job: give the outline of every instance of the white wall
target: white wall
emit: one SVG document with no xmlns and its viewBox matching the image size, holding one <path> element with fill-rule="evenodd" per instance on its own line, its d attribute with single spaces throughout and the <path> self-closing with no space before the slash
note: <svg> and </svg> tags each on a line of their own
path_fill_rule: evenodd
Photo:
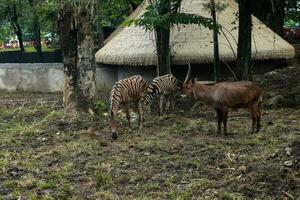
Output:
<svg viewBox="0 0 300 200">
<path fill-rule="evenodd" d="M 64 80 L 63 67 L 63 63 L 2 63 L 0 66 L 0 90 L 6 90 L 11 91 L 20 90 L 36 92 L 58 92 L 63 90 Z M 155 67 L 133 67 L 123 66 L 101 65 L 97 65 L 96 70 L 96 86 L 97 90 L 106 91 L 110 91 L 111 88 L 115 83 L 118 80 L 129 77 L 133 75 L 142 75 L 146 81 L 150 82 L 154 77 L 155 71 Z"/>
<path fill-rule="evenodd" d="M 19 90 L 31 91 L 42 92 L 55 92 L 62 91 L 63 87 L 63 82 L 64 80 L 62 68 L 63 65 L 60 63 L 4 63 L 0 65 L 0 90 L 6 90 L 10 91 Z"/>
</svg>

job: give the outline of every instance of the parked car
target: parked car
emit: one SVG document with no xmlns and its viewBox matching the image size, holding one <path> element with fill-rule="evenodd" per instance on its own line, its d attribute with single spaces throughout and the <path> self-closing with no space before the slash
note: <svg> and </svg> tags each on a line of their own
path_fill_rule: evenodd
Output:
<svg viewBox="0 0 300 200">
<path fill-rule="evenodd" d="M 9 40 L 8 42 L 4 44 L 4 47 L 7 48 L 18 48 L 19 46 L 19 41 L 17 40 Z"/>
</svg>

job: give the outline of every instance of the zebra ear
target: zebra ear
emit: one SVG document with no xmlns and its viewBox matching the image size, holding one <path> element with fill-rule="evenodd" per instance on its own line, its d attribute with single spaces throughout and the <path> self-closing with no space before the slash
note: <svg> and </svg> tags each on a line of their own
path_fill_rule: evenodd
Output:
<svg viewBox="0 0 300 200">
<path fill-rule="evenodd" d="M 181 81 L 177 81 L 177 90 L 182 90 L 183 86 L 183 82 Z"/>
</svg>

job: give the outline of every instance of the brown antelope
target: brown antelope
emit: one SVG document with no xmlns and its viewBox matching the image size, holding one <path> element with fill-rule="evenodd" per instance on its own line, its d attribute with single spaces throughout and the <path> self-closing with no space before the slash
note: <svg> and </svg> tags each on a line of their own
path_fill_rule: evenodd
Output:
<svg viewBox="0 0 300 200">
<path fill-rule="evenodd" d="M 214 85 L 204 85 L 197 82 L 195 78 L 191 78 L 191 68 L 189 64 L 189 68 L 183 85 L 182 92 L 186 95 L 191 97 L 215 108 L 217 115 L 217 119 L 218 123 L 217 132 L 219 135 L 221 132 L 221 125 L 223 121 L 224 128 L 223 131 L 225 136 L 227 133 L 227 128 L 228 108 L 249 108 L 251 112 L 252 120 L 252 128 L 251 133 L 255 133 L 255 124 L 256 126 L 256 132 L 259 132 L 260 128 L 260 123 L 261 113 L 259 109 L 260 104 L 262 99 L 262 90 L 256 85 L 252 82 L 248 81 L 226 82 L 221 82 Z"/>
</svg>

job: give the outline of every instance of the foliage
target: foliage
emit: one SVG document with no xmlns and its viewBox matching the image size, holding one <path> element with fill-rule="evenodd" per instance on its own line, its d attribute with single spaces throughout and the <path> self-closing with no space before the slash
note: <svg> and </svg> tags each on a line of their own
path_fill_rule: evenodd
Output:
<svg viewBox="0 0 300 200">
<path fill-rule="evenodd" d="M 163 75 L 171 72 L 171 66 L 170 43 L 170 31 L 171 27 L 181 24 L 187 25 L 190 24 L 197 24 L 211 29 L 215 27 L 212 19 L 201 16 L 195 14 L 183 13 L 180 12 L 180 8 L 182 0 L 152 0 L 141 17 L 137 19 L 131 19 L 122 24 L 125 26 L 135 25 L 143 28 L 147 31 L 155 31 L 156 40 L 157 68 L 157 75 Z"/>
<path fill-rule="evenodd" d="M 170 10 L 165 14 L 160 14 L 158 10 L 163 0 L 158 0 L 153 3 L 149 5 L 146 9 L 145 13 L 142 15 L 140 19 L 133 20 L 128 20 L 123 23 L 123 26 L 129 26 L 133 24 L 144 28 L 148 31 L 158 27 L 163 28 L 164 28 L 180 24 L 188 25 L 189 24 L 198 24 L 207 27 L 211 29 L 213 28 L 213 24 L 212 19 L 201 16 L 195 14 L 183 13 L 178 13 L 179 9 L 181 1 L 182 0 L 172 0 L 171 3 Z"/>
<path fill-rule="evenodd" d="M 292 19 L 290 20 L 298 21 L 299 23 L 300 19 L 300 11 L 299 13 L 300 6 L 300 2 L 297 0 L 284 0 L 285 4 L 286 20 Z"/>
<path fill-rule="evenodd" d="M 99 12 L 97 14 L 97 21 L 103 26 L 117 27 L 117 26 L 121 24 L 134 8 L 141 3 L 142 0 L 110 0 L 112 1 L 99 0 L 99 4 L 100 4 L 99 8 Z"/>
<path fill-rule="evenodd" d="M 12 21 L 13 21 L 11 13 L 11 10 L 13 6 L 16 6 L 17 17 L 19 21 L 19 23 L 23 25 L 25 16 L 23 11 L 22 13 L 23 8 L 24 10 L 25 5 L 24 1 L 10 0 L 0 0 L 0 17 L 1 19 L 0 23 L 0 27 L 3 29 L 7 29 L 9 28 L 13 33 Z"/>
<path fill-rule="evenodd" d="M 57 0 L 35 0 L 35 7 L 34 9 L 38 14 L 41 27 L 41 30 L 45 32 L 56 32 L 57 30 L 57 23 L 58 13 L 59 1 Z"/>
<path fill-rule="evenodd" d="M 215 8 L 216 12 L 220 12 L 219 13 L 223 11 L 224 11 L 229 4 L 228 5 L 227 1 L 217 1 L 219 2 L 215 2 Z M 203 3 L 203 5 L 205 9 L 210 11 L 211 9 L 211 3 L 209 2 L 205 3 Z"/>
<path fill-rule="evenodd" d="M 29 41 L 33 39 L 33 28 L 32 24 L 34 18 L 37 14 L 40 25 L 42 36 L 44 32 L 45 33 L 53 33 L 53 35 L 58 32 L 57 28 L 58 12 L 59 8 L 60 0 L 26 0 L 22 1 L 18 0 L 0 0 L 0 15 L 1 19 L 0 24 L 0 42 L 4 42 L 14 36 L 13 30 L 11 26 L 10 20 L 7 11 L 7 7 L 15 4 L 17 8 L 19 20 L 24 37 L 24 41 Z M 101 33 L 102 27 L 104 26 L 117 27 L 130 13 L 134 9 L 140 4 L 141 0 L 113 0 L 111 1 L 103 0 L 88 1 L 89 4 L 94 3 L 94 9 L 90 9 L 93 14 L 94 33 Z M 84 1 L 80 0 L 67 0 L 75 6 L 79 6 Z"/>
<path fill-rule="evenodd" d="M 96 173 L 96 183 L 97 187 L 102 187 L 108 185 L 112 180 L 111 181 L 111 176 L 107 171 L 103 169 L 99 169 Z"/>
<path fill-rule="evenodd" d="M 10 29 L 8 24 L 7 23 L 6 21 L 5 23 L 1 24 L 0 25 L 0 44 L 5 42 L 9 40 L 12 33 L 11 34 L 11 29 Z"/>
</svg>

